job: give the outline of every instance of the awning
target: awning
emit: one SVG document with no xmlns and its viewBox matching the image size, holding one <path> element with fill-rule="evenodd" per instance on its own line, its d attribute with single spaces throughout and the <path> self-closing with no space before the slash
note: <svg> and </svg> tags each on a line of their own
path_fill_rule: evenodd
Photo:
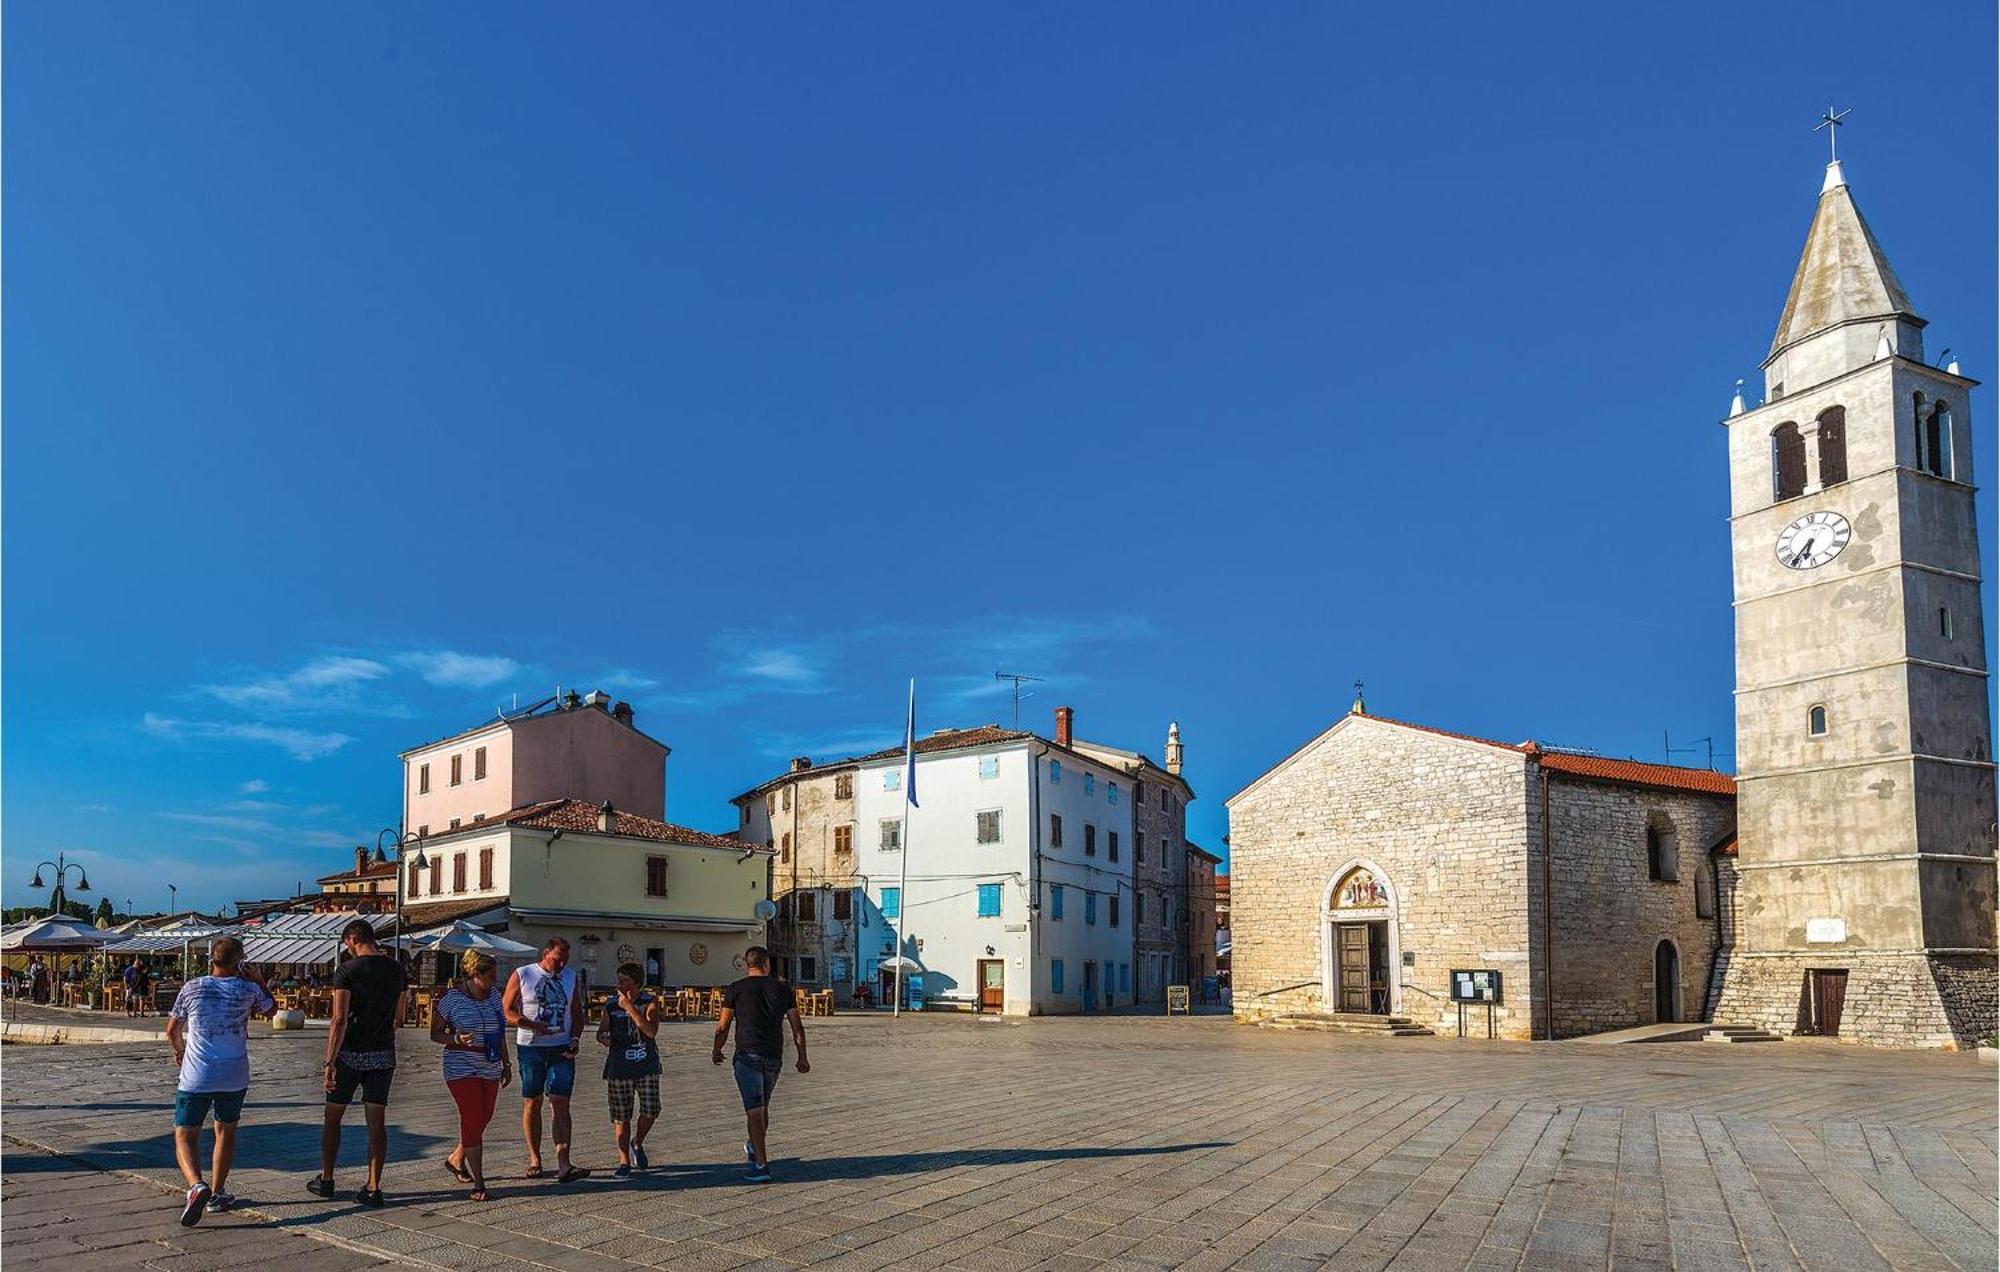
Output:
<svg viewBox="0 0 2000 1272">
<path fill-rule="evenodd" d="M 121 939 L 105 946 L 103 951 L 108 954 L 138 954 L 180 951 L 184 946 L 199 945 L 204 947 L 214 939 L 224 935 L 237 935 L 242 930 L 231 927 L 187 930 L 168 933 L 150 932 Z"/>
<path fill-rule="evenodd" d="M 733 921 L 689 916 L 671 916 L 518 908 L 509 910 L 512 921 L 541 925 L 612 929 L 637 929 L 739 934 L 753 937 L 762 931 L 762 925 L 752 920 Z"/>
<path fill-rule="evenodd" d="M 338 939 L 321 936 L 269 937 L 251 936 L 244 939 L 243 961 L 255 964 L 299 964 L 332 965 L 339 961 L 341 952 Z"/>
</svg>

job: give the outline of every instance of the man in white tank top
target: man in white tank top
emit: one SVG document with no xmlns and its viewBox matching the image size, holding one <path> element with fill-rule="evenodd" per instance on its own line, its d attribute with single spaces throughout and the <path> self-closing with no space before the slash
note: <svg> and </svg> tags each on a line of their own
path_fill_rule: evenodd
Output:
<svg viewBox="0 0 2000 1272">
<path fill-rule="evenodd" d="M 578 973 L 568 968 L 569 942 L 556 936 L 546 943 L 538 963 L 520 968 L 511 975 L 502 997 L 506 1021 L 516 1029 L 517 1056 L 523 1100 L 522 1127 L 528 1150 L 527 1178 L 540 1178 L 544 1173 L 541 1154 L 541 1106 L 545 1097 L 552 1107 L 552 1133 L 557 1155 L 557 1180 L 566 1183 L 587 1177 L 591 1172 L 570 1162 L 572 1128 L 570 1105 L 583 1005 Z"/>
</svg>

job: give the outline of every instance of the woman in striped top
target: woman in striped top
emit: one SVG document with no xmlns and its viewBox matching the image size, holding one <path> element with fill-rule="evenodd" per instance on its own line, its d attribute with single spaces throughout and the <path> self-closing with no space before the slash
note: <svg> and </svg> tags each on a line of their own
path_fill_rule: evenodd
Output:
<svg viewBox="0 0 2000 1272">
<path fill-rule="evenodd" d="M 477 951 L 466 951 L 460 961 L 461 978 L 435 1005 L 430 1037 L 443 1046 L 443 1075 L 460 1113 L 460 1140 L 446 1160 L 446 1167 L 459 1181 L 472 1184 L 471 1200 L 487 1200 L 483 1169 L 483 1133 L 493 1114 L 499 1089 L 511 1081 L 513 1068 L 504 1043 L 504 1020 L 493 957 Z"/>
</svg>

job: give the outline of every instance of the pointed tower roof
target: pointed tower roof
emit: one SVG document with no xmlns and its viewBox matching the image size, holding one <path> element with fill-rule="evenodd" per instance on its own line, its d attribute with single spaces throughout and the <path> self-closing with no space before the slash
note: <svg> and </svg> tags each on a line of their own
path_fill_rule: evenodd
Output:
<svg viewBox="0 0 2000 1272">
<path fill-rule="evenodd" d="M 1924 321 L 1915 314 L 1906 293 L 1850 193 L 1838 160 L 1828 165 L 1823 189 L 1768 357 L 1811 336 L 1851 322 L 1897 318 L 1921 327 Z"/>
</svg>

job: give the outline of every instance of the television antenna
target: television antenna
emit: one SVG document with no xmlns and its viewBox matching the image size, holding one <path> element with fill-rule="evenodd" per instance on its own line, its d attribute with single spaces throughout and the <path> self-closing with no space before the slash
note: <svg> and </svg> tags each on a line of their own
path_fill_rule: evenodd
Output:
<svg viewBox="0 0 2000 1272">
<path fill-rule="evenodd" d="M 1679 748 L 1672 744 L 1669 731 L 1663 730 L 1663 746 L 1668 764 L 1673 762 L 1676 755 L 1705 754 L 1707 768 L 1714 771 L 1716 751 L 1713 736 L 1694 739 Z"/>
<path fill-rule="evenodd" d="M 1024 682 L 1041 682 L 1045 679 L 1037 676 L 996 671 L 995 676 L 996 681 L 1012 682 L 1013 722 L 1018 729 L 1020 721 L 1020 706 L 1023 695 L 1021 687 Z"/>
</svg>

